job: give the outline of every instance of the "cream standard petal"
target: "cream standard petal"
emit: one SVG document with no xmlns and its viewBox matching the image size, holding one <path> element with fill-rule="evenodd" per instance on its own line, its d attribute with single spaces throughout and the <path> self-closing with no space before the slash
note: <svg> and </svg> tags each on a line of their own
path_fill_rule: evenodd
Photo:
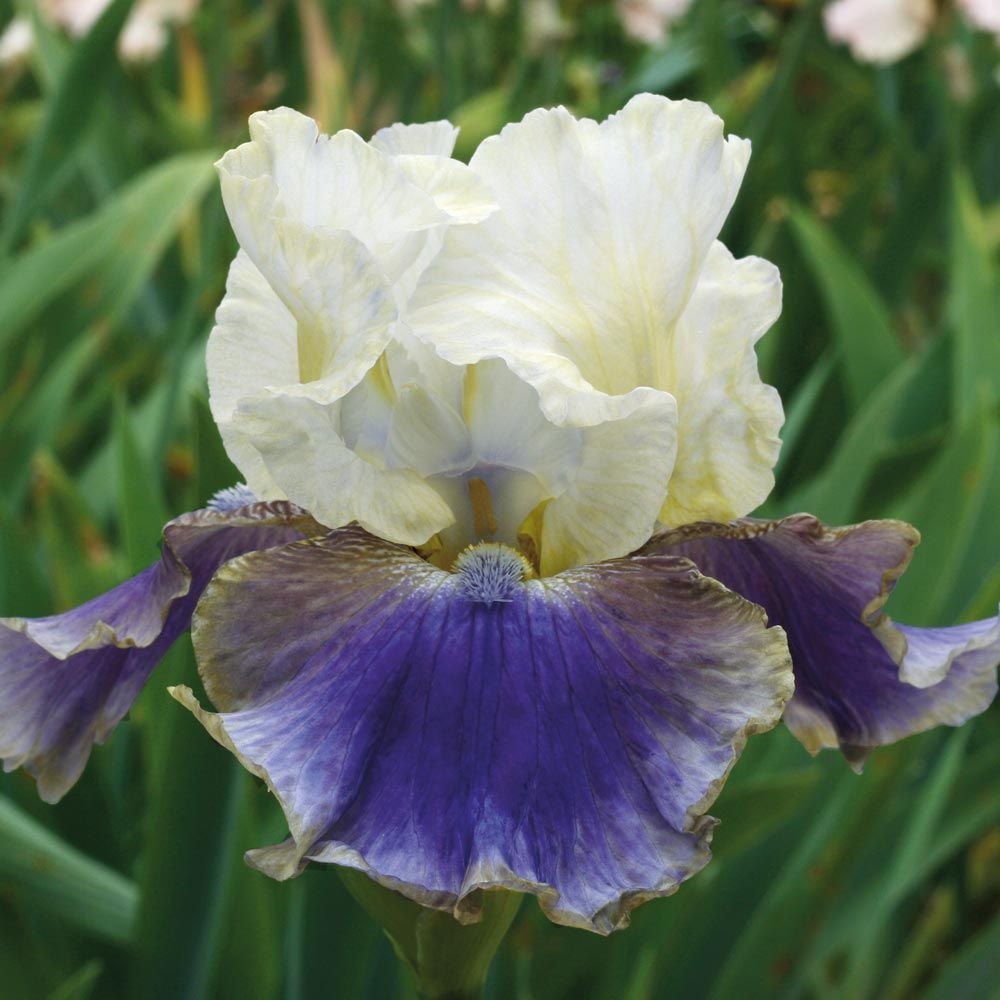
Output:
<svg viewBox="0 0 1000 1000">
<path fill-rule="evenodd" d="M 324 230 L 345 230 L 355 235 L 377 258 L 391 278 L 412 263 L 399 245 L 404 234 L 420 232 L 446 221 L 431 198 L 410 182 L 392 159 L 346 129 L 331 136 L 321 135 L 314 121 L 286 107 L 250 116 L 251 141 L 227 153 L 218 163 L 226 207 L 240 243 L 260 267 L 257 255 L 266 256 L 261 231 L 266 239 L 270 218 L 284 218 Z M 256 217 L 256 210 L 267 204 L 259 194 L 252 205 L 244 203 L 247 190 L 256 186 L 264 187 L 271 202 L 266 218 Z"/>
<path fill-rule="evenodd" d="M 724 521 L 752 512 L 769 494 L 774 484 L 773 467 L 778 457 L 783 410 L 777 391 L 759 380 L 754 344 L 779 316 L 781 307 L 781 279 L 775 266 L 755 256 L 737 261 L 721 243 L 716 242 L 710 251 L 696 290 L 671 334 L 658 384 L 669 386 L 678 406 L 678 456 L 660 519 L 665 525 L 673 526 L 704 519 Z"/>
<path fill-rule="evenodd" d="M 386 279 L 381 265 L 358 238 L 344 230 L 319 229 L 274 213 L 275 191 L 269 178 L 257 178 L 251 181 L 240 180 L 239 211 L 229 210 L 240 244 L 264 283 L 271 288 L 296 321 L 298 381 L 313 382 L 331 376 L 347 388 L 356 383 L 388 342 L 390 325 L 398 315 L 391 285 Z M 223 175 L 223 190 L 234 187 Z"/>
<path fill-rule="evenodd" d="M 745 166 L 750 144 L 723 136 L 722 123 L 705 106 L 642 95 L 603 124 L 574 120 L 566 111 L 536 112 L 482 145 L 471 164 L 492 186 L 501 210 L 481 225 L 448 234 L 444 248 L 417 289 L 409 316 L 415 332 L 455 364 L 498 355 L 539 392 L 543 413 L 558 425 L 594 428 L 609 420 L 631 420 L 626 437 L 648 461 L 651 483 L 678 456 L 669 487 L 661 493 L 659 515 L 673 524 L 708 517 L 727 518 L 747 513 L 760 503 L 772 486 L 782 413 L 777 394 L 759 380 L 752 346 L 780 312 L 780 283 L 775 268 L 760 260 L 736 262 L 715 237 L 732 202 Z M 628 458 L 608 446 L 594 476 L 606 469 L 606 507 L 622 482 L 638 487 L 640 479 L 627 473 Z M 638 517 L 638 508 L 621 493 L 621 508 Z M 582 517 L 572 531 L 585 531 L 594 519 Z M 649 439 L 642 440 L 640 413 Z M 635 393 L 651 395 L 625 403 Z"/>
<path fill-rule="evenodd" d="M 373 137 L 370 144 L 390 157 L 408 154 L 442 157 L 450 157 L 453 151 L 459 129 L 447 120 L 439 120 L 434 122 L 410 124 L 398 123 L 380 129 Z"/>
<path fill-rule="evenodd" d="M 360 429 L 342 425 L 340 397 L 343 393 L 335 377 L 305 386 L 298 382 L 296 320 L 243 252 L 238 255 L 231 267 L 226 293 L 209 340 L 207 355 L 211 407 L 229 455 L 256 496 L 269 499 L 294 496 L 324 524 L 335 527 L 356 520 L 383 537 L 411 544 L 421 543 L 451 522 L 451 514 L 435 492 L 409 470 L 386 470 L 352 450 L 364 451 L 357 441 L 345 442 L 345 436 L 358 436 Z M 379 362 L 361 382 L 377 397 Z M 378 407 L 370 405 L 371 421 L 379 417 Z"/>
<path fill-rule="evenodd" d="M 348 130 L 323 137 L 312 120 L 286 108 L 251 116 L 251 141 L 226 154 L 218 164 L 225 207 L 242 248 L 297 320 L 301 382 L 311 382 L 335 375 L 349 389 L 376 359 L 389 338 L 390 306 L 403 305 L 416 277 L 427 263 L 428 231 L 447 223 L 449 216 L 388 157 Z M 394 286 L 406 274 L 405 288 Z"/>
<path fill-rule="evenodd" d="M 216 314 L 216 324 L 209 337 L 206 354 L 210 406 L 228 455 L 256 496 L 267 499 L 284 499 L 284 492 L 274 480 L 252 442 L 236 423 L 236 410 L 240 400 L 258 395 L 263 388 L 291 384 L 298 380 L 297 335 L 295 319 L 244 252 L 240 251 L 230 267 L 225 295 Z"/>
<path fill-rule="evenodd" d="M 542 575 L 550 575 L 571 567 L 627 554 L 648 538 L 674 462 L 676 416 L 672 398 L 652 390 L 638 390 L 624 397 L 610 397 L 592 390 L 578 390 L 571 408 L 587 418 L 583 426 L 554 423 L 543 414 L 538 391 L 517 376 L 500 360 L 485 360 L 467 369 L 464 411 L 477 455 L 486 467 L 520 468 L 530 473 L 547 501 L 523 529 L 532 538 Z M 550 397 L 567 389 L 539 380 Z"/>
<path fill-rule="evenodd" d="M 722 123 L 705 105 L 641 95 L 604 123 L 575 119 L 564 109 L 535 112 L 481 145 L 470 165 L 492 188 L 501 211 L 478 226 L 449 230 L 443 250 L 417 289 L 412 317 L 415 328 L 453 362 L 464 363 L 487 356 L 501 356 L 527 378 L 519 359 L 525 353 L 567 360 L 590 386 L 614 395 L 648 384 L 659 364 L 664 334 L 680 315 L 693 290 L 706 255 L 734 199 L 750 152 L 748 142 L 723 136 Z"/>
<path fill-rule="evenodd" d="M 286 494 L 326 526 L 337 527 L 355 521 L 377 536 L 402 544 L 420 545 L 454 521 L 452 512 L 434 489 L 413 469 L 383 469 L 358 456 L 344 441 L 339 402 L 321 403 L 308 397 L 274 394 L 243 401 L 236 414 L 235 425 L 250 438 L 275 482 L 279 483 Z"/>
</svg>

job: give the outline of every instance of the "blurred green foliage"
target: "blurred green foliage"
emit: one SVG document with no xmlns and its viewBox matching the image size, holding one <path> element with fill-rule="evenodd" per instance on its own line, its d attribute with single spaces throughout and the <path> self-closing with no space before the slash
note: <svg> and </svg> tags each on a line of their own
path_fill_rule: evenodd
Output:
<svg viewBox="0 0 1000 1000">
<path fill-rule="evenodd" d="M 817 4 L 701 0 L 665 44 L 649 49 L 624 39 L 612 3 L 563 0 L 559 29 L 539 36 L 531 2 L 466 6 L 451 0 L 402 11 L 387 0 L 221 0 L 204 5 L 152 64 L 124 68 L 115 56 L 114 35 L 130 4 L 119 0 L 88 37 L 76 43 L 36 22 L 37 45 L 28 67 L 0 76 L 0 613 L 47 614 L 93 595 L 154 559 L 160 524 L 239 478 L 223 453 L 205 402 L 203 347 L 235 247 L 210 170 L 212 159 L 244 138 L 248 112 L 282 103 L 313 113 L 328 130 L 448 117 L 463 127 L 459 154 L 535 106 L 564 102 L 583 115 L 604 116 L 641 89 L 706 100 L 755 145 L 750 171 L 723 238 L 737 254 L 758 253 L 778 263 L 786 285 L 783 318 L 760 346 L 764 375 L 781 389 L 789 414 L 777 488 L 765 514 L 808 509 L 834 522 L 900 515 L 918 524 L 925 542 L 889 606 L 895 617 L 926 626 L 994 613 L 1000 596 L 1000 287 L 1000 115 L 994 42 L 948 19 L 923 50 L 897 66 L 873 71 L 825 41 Z M 527 902 L 492 968 L 487 995 L 496 998 L 808 997 L 953 999 L 995 997 L 1000 969 L 1000 735 L 995 711 L 962 730 L 929 733 L 875 754 L 861 778 L 832 753 L 812 762 L 784 729 L 754 739 L 712 812 L 721 817 L 714 863 L 672 897 L 641 908 L 632 929 L 605 939 L 550 925 Z M 385 939 L 327 868 L 280 886 L 242 866 L 241 851 L 283 836 L 279 807 L 163 693 L 167 683 L 198 683 L 188 642 L 174 649 L 131 714 L 62 805 L 45 807 L 21 773 L 0 777 L 0 990 L 5 1000 L 210 997 L 222 1000 L 411 997 Z M 0 20 L 29 3 L 3 3 Z"/>
</svg>

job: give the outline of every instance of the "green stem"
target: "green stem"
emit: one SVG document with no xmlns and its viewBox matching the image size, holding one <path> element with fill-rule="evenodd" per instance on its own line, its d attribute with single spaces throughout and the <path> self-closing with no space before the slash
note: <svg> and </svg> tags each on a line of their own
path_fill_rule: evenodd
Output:
<svg viewBox="0 0 1000 1000">
<path fill-rule="evenodd" d="M 482 919 L 474 924 L 462 925 L 449 913 L 423 907 L 395 892 L 384 888 L 362 873 L 348 869 L 339 869 L 340 877 L 355 900 L 380 924 L 392 943 L 397 956 L 412 975 L 417 993 L 421 1000 L 476 1000 L 480 997 L 491 962 L 518 911 L 522 898 L 521 894 L 500 890 L 483 891 L 482 896 Z"/>
</svg>

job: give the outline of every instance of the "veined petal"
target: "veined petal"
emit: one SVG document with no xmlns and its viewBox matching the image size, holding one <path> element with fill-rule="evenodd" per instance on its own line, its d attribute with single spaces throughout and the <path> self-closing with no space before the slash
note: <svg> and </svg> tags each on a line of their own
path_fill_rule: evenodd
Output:
<svg viewBox="0 0 1000 1000">
<path fill-rule="evenodd" d="M 325 231 L 346 231 L 356 236 L 383 268 L 390 280 L 404 271 L 420 248 L 420 240 L 404 248 L 400 238 L 408 233 L 418 233 L 446 221 L 431 197 L 411 183 L 390 157 L 365 142 L 355 133 L 345 130 L 330 136 L 321 135 L 315 121 L 288 108 L 254 114 L 250 119 L 251 141 L 227 153 L 218 164 L 227 211 L 241 245 L 269 279 L 268 268 L 261 263 L 274 254 L 271 224 L 277 218 Z"/>
<path fill-rule="evenodd" d="M 564 109 L 535 111 L 480 146 L 470 165 L 490 185 L 501 211 L 480 225 L 449 230 L 444 247 L 415 295 L 415 332 L 431 341 L 448 360 L 462 364 L 497 355 L 515 367 L 521 353 L 565 358 L 588 384 L 612 395 L 655 383 L 666 335 L 693 292 L 703 261 L 733 202 L 749 156 L 748 142 L 723 138 L 722 123 L 706 106 L 641 95 L 604 123 L 575 119 Z"/>
<path fill-rule="evenodd" d="M 939 684 L 946 679 L 957 662 L 961 660 L 960 673 L 985 671 L 986 675 L 1000 663 L 1000 617 L 942 628 L 917 628 L 900 624 L 893 625 L 905 641 L 905 654 L 900 664 L 900 680 L 919 688 L 929 688 Z"/>
<path fill-rule="evenodd" d="M 414 470 L 385 468 L 358 455 L 345 442 L 339 403 L 321 403 L 301 395 L 274 393 L 241 403 L 234 424 L 252 443 L 266 467 L 268 475 L 296 503 L 308 509 L 318 521 L 332 528 L 356 521 L 379 536 L 405 544 L 420 545 L 453 522 L 455 516 L 436 491 Z"/>
<path fill-rule="evenodd" d="M 210 407 L 228 455 L 256 495 L 271 499 L 284 498 L 284 492 L 269 473 L 261 455 L 245 432 L 241 431 L 236 422 L 236 410 L 241 399 L 255 397 L 265 388 L 295 384 L 299 379 L 296 320 L 242 249 L 229 268 L 225 296 L 216 313 L 216 323 L 209 337 L 206 354 Z"/>
<path fill-rule="evenodd" d="M 397 156 L 394 162 L 413 183 L 432 197 L 438 208 L 447 213 L 452 223 L 464 224 L 480 222 L 497 210 L 497 205 L 488 186 L 469 166 L 456 160 L 440 157 L 407 154 Z"/>
<path fill-rule="evenodd" d="M 591 566 L 542 581 L 512 582 L 488 604 L 469 597 L 462 574 L 449 574 L 354 527 L 231 563 L 217 575 L 199 606 L 193 635 L 206 689 L 221 715 L 204 712 L 186 688 L 173 691 L 218 741 L 267 782 L 285 810 L 292 840 L 249 854 L 250 863 L 278 879 L 296 875 L 309 860 L 352 866 L 425 905 L 451 911 L 462 921 L 476 920 L 477 889 L 500 887 L 535 893 L 552 920 L 605 933 L 627 924 L 629 911 L 647 898 L 668 894 L 706 863 L 713 820 L 705 814 L 749 735 L 775 724 L 792 685 L 782 631 L 766 628 L 761 611 L 697 573 L 686 560 L 655 556 Z"/>
<path fill-rule="evenodd" d="M 573 118 L 565 109 L 535 112 L 481 146 L 470 165 L 490 184 L 501 210 L 478 226 L 448 230 L 442 250 L 417 286 L 408 316 L 413 332 L 455 365 L 498 357 L 538 391 L 542 412 L 557 426 L 584 428 L 632 418 L 641 411 L 649 418 L 641 461 L 626 470 L 624 457 L 613 471 L 620 483 L 639 484 L 631 469 L 646 467 L 650 474 L 641 498 L 623 496 L 614 514 L 631 525 L 596 551 L 589 544 L 576 550 L 598 559 L 624 554 L 644 541 L 637 526 L 650 530 L 647 506 L 659 492 L 658 518 L 668 524 L 744 514 L 756 507 L 771 489 L 783 415 L 777 393 L 760 382 L 752 346 L 780 312 L 780 281 L 774 267 L 755 258 L 737 262 L 715 239 L 736 194 L 749 154 L 749 143 L 723 135 L 721 121 L 702 105 L 643 95 L 602 124 Z M 642 436 L 629 427 L 632 444 Z"/>
<path fill-rule="evenodd" d="M 398 312 L 393 292 L 375 259 L 356 237 L 345 231 L 319 231 L 292 220 L 266 218 L 266 205 L 260 205 L 253 216 L 272 243 L 276 258 L 262 260 L 249 251 L 235 258 L 226 295 L 239 294 L 242 312 L 254 311 L 258 320 L 283 308 L 287 315 L 281 325 L 293 335 L 282 372 L 295 375 L 284 384 L 315 383 L 309 392 L 324 393 L 327 398 L 346 392 L 358 382 L 389 341 Z M 287 332 L 276 338 L 267 327 L 256 325 L 234 330 L 229 339 L 238 341 L 243 351 L 275 355 L 279 347 L 286 350 Z"/>
<path fill-rule="evenodd" d="M 745 519 L 727 524 L 694 524 L 657 537 L 644 550 L 687 556 L 704 572 L 765 609 L 770 620 L 786 629 L 795 671 L 796 689 L 785 716 L 786 723 L 809 751 L 838 746 L 852 764 L 860 767 L 871 749 L 940 724 L 959 725 L 985 710 L 997 692 L 996 668 L 1000 658 L 1000 622 L 997 618 L 952 628 L 924 629 L 893 625 L 882 609 L 896 580 L 905 569 L 920 535 L 911 526 L 897 521 L 872 521 L 844 528 L 829 529 L 812 516 L 802 514 L 776 521 Z"/>
<path fill-rule="evenodd" d="M 581 462 L 569 487 L 544 508 L 540 542 L 542 574 L 551 574 L 572 566 L 618 557 L 636 549 L 651 533 L 674 466 L 677 446 L 677 410 L 673 398 L 665 393 L 641 389 L 617 399 L 628 400 L 634 408 L 603 422 L 582 428 Z M 611 398 L 596 395 L 595 405 L 604 404 Z"/>
<path fill-rule="evenodd" d="M 298 381 L 302 327 L 242 251 L 230 267 L 226 293 L 206 348 L 211 409 L 229 455 L 256 495 L 269 498 L 291 498 L 323 519 L 323 509 L 311 506 L 316 494 L 345 488 L 338 479 L 330 483 L 310 482 L 305 491 L 301 484 L 318 462 L 331 470 L 350 460 L 360 473 L 364 464 L 359 457 L 340 455 L 346 450 L 339 430 L 337 402 L 370 371 L 381 353 L 390 329 L 381 320 L 356 316 L 343 320 L 356 336 L 344 339 L 328 363 L 334 367 L 330 376 L 304 385 Z M 332 427 L 338 435 L 327 458 L 287 455 L 270 464 L 265 456 L 273 453 L 274 443 Z M 284 413 L 304 413 L 309 410 L 312 419 L 297 421 L 297 426 L 268 426 L 267 419 L 281 420 Z M 352 300 L 348 294 L 340 305 L 342 319 Z M 329 287 L 322 294 L 336 295 L 336 288 Z M 339 316 L 333 306 L 326 317 Z M 346 522 L 326 520 L 332 527 Z M 312 442 L 318 450 L 323 442 Z"/>
<path fill-rule="evenodd" d="M 370 144 L 375 148 L 389 156 L 410 155 L 421 155 L 450 158 L 460 129 L 445 119 L 432 122 L 411 124 L 397 123 L 380 129 L 373 137 Z"/>
<path fill-rule="evenodd" d="M 664 357 L 663 385 L 669 386 L 677 402 L 677 457 L 660 521 L 668 527 L 705 519 L 725 521 L 753 510 L 765 500 L 774 486 L 773 470 L 781 446 L 779 434 L 784 418 L 780 397 L 774 388 L 761 382 L 753 345 L 779 317 L 781 306 L 781 282 L 777 269 L 769 262 L 752 256 L 737 261 L 723 244 L 716 241 L 711 248 L 693 294 L 675 328 Z"/>
<path fill-rule="evenodd" d="M 164 546 L 160 561 L 111 591 L 69 612 L 41 619 L 0 618 L 0 753 L 7 771 L 22 766 L 37 779 L 40 796 L 47 802 L 57 802 L 72 786 L 82 772 L 94 743 L 103 743 L 134 702 L 151 671 L 177 637 L 188 628 L 193 608 L 213 573 L 224 561 L 249 551 L 285 543 L 321 530 L 305 512 L 287 503 L 258 504 L 235 511 L 200 510 L 174 519 L 164 529 Z"/>
</svg>

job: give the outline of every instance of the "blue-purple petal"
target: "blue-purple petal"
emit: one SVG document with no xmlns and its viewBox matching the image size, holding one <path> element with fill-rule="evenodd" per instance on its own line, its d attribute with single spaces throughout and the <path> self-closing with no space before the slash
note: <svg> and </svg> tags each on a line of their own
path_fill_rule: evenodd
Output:
<svg viewBox="0 0 1000 1000">
<path fill-rule="evenodd" d="M 897 521 L 871 521 L 844 528 L 830 529 L 810 515 L 796 515 L 776 522 L 748 518 L 728 524 L 693 524 L 653 539 L 646 550 L 687 556 L 704 572 L 766 609 L 770 621 L 785 627 L 794 665 L 796 690 L 784 720 L 809 751 L 838 746 L 855 766 L 860 766 L 871 749 L 941 724 L 959 725 L 986 709 L 995 696 L 1000 655 L 1000 620 L 995 618 L 948 628 L 925 629 L 893 624 L 882 610 L 895 583 L 908 564 L 920 536 L 911 526 Z"/>
<path fill-rule="evenodd" d="M 22 767 L 36 778 L 41 798 L 54 803 L 69 790 L 81 774 L 94 743 L 103 743 L 132 705 L 153 668 L 176 638 L 188 628 L 193 608 L 215 570 L 227 560 L 251 550 L 284 544 L 319 529 L 303 511 L 288 503 L 262 504 L 229 513 L 203 509 L 182 516 L 165 525 L 161 560 L 113 590 L 63 614 L 38 619 L 0 618 L 0 756 L 7 771 Z"/>
<path fill-rule="evenodd" d="M 790 663 L 782 632 L 766 628 L 761 610 L 698 574 L 687 560 L 661 556 L 618 560 L 512 586 L 490 603 L 470 598 L 459 576 L 441 571 L 407 550 L 348 527 L 329 536 L 234 559 L 216 575 L 196 611 L 193 635 L 205 688 L 220 714 L 203 711 L 185 687 L 173 692 L 246 767 L 265 780 L 284 808 L 292 839 L 249 854 L 250 863 L 278 879 L 296 875 L 309 860 L 350 866 L 426 905 L 451 911 L 462 921 L 476 920 L 481 888 L 502 887 L 535 893 L 552 920 L 605 933 L 627 923 L 629 911 L 645 899 L 670 893 L 707 863 L 713 819 L 706 814 L 749 734 L 774 726 L 791 691 Z"/>
</svg>

